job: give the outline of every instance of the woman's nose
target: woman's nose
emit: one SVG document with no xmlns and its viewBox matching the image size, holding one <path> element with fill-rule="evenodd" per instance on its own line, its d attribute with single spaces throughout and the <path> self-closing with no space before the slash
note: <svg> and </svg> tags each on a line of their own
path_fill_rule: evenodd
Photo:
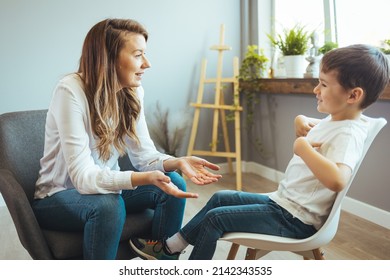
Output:
<svg viewBox="0 0 390 280">
<path fill-rule="evenodd" d="M 151 66 L 151 64 L 149 60 L 148 60 L 146 56 L 144 56 L 144 61 L 142 67 L 145 68 L 150 68 Z"/>
</svg>

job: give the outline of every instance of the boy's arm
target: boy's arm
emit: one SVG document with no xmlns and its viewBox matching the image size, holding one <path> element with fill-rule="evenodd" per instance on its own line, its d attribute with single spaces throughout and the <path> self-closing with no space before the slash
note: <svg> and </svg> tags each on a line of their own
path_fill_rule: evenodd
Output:
<svg viewBox="0 0 390 280">
<path fill-rule="evenodd" d="M 320 119 L 312 118 L 303 115 L 299 115 L 294 119 L 294 123 L 295 131 L 297 137 L 306 136 L 310 129 L 320 122 Z"/>
<path fill-rule="evenodd" d="M 340 192 L 346 186 L 348 182 L 351 177 L 351 169 L 347 165 L 341 164 L 337 164 L 331 161 L 316 151 L 315 147 L 320 147 L 320 144 L 313 143 L 309 143 L 306 137 L 298 137 L 294 143 L 294 153 L 302 158 L 302 159 L 309 168 L 320 182 L 326 187 L 331 190 L 336 192 Z"/>
</svg>

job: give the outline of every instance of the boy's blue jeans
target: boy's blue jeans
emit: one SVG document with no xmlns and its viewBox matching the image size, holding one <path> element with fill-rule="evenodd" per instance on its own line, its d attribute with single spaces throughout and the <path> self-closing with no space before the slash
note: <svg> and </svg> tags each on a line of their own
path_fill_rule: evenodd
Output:
<svg viewBox="0 0 390 280">
<path fill-rule="evenodd" d="M 185 199 L 179 199 L 168 195 L 155 186 L 150 185 L 148 186 L 140 186 L 134 190 L 125 190 L 120 194 L 107 194 L 85 195 L 80 194 L 76 189 L 65 190 L 43 199 L 34 201 L 33 208 L 38 221 L 41 227 L 46 229 L 64 231 L 84 231 L 83 249 L 84 259 L 115 259 L 123 227 L 127 213 L 139 212 L 145 209 L 150 208 L 155 209 L 154 214 L 152 230 L 152 238 L 158 240 L 164 239 L 174 234 L 180 229 L 183 218 L 185 203 Z M 182 190 L 186 191 L 186 184 L 184 179 L 176 172 L 165 173 L 170 177 L 172 182 Z"/>
<path fill-rule="evenodd" d="M 305 224 L 298 219 L 293 217 L 290 213 L 268 198 L 268 196 L 259 194 L 225 190 L 217 192 L 213 195 L 201 211 L 192 218 L 179 232 L 185 240 L 194 246 L 189 259 L 199 259 L 203 260 L 212 259 L 215 251 L 218 239 L 226 232 L 247 232 L 258 233 L 295 238 L 305 238 L 314 234 L 316 230 L 313 226 Z"/>
</svg>

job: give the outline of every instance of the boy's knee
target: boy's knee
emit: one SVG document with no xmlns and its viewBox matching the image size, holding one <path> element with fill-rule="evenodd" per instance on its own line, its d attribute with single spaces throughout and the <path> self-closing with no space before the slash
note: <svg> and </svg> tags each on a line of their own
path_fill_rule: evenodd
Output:
<svg viewBox="0 0 390 280">
<path fill-rule="evenodd" d="M 235 193 L 235 191 L 227 190 L 220 190 L 213 194 L 212 198 L 210 199 L 220 200 L 226 198 L 224 197 L 229 197 Z"/>
<path fill-rule="evenodd" d="M 212 229 L 211 228 L 222 230 L 223 224 L 224 218 L 225 220 L 226 215 L 223 214 L 220 209 L 216 208 L 215 208 L 208 211 L 204 218 L 204 225 L 206 225 L 206 228 Z"/>
</svg>

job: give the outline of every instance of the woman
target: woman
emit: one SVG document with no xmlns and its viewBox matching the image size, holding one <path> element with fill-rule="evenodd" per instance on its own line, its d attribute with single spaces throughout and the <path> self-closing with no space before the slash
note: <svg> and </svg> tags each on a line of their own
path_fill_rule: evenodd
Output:
<svg viewBox="0 0 390 280">
<path fill-rule="evenodd" d="M 85 38 L 78 72 L 64 77 L 58 84 L 54 92 L 47 116 L 44 154 L 41 160 L 41 168 L 37 182 L 33 207 L 38 221 L 43 228 L 54 230 L 77 231 L 84 230 L 83 254 L 85 259 L 115 259 L 126 213 L 138 212 L 149 207 L 155 209 L 153 221 L 152 234 L 153 238 L 159 240 L 165 239 L 180 229 L 183 217 L 185 198 L 196 198 L 197 194 L 185 192 L 186 188 L 185 181 L 174 171 L 178 169 L 196 184 L 202 185 L 217 181 L 220 176 L 209 172 L 205 167 L 218 171 L 218 166 L 200 158 L 194 157 L 175 158 L 158 152 L 150 138 L 144 116 L 143 99 L 144 94 L 141 84 L 142 76 L 150 64 L 145 55 L 148 34 L 144 27 L 134 20 L 114 19 L 106 19 L 94 25 Z M 131 171 L 119 171 L 118 158 L 126 153 L 129 157 L 132 163 L 139 172 Z"/>
</svg>

